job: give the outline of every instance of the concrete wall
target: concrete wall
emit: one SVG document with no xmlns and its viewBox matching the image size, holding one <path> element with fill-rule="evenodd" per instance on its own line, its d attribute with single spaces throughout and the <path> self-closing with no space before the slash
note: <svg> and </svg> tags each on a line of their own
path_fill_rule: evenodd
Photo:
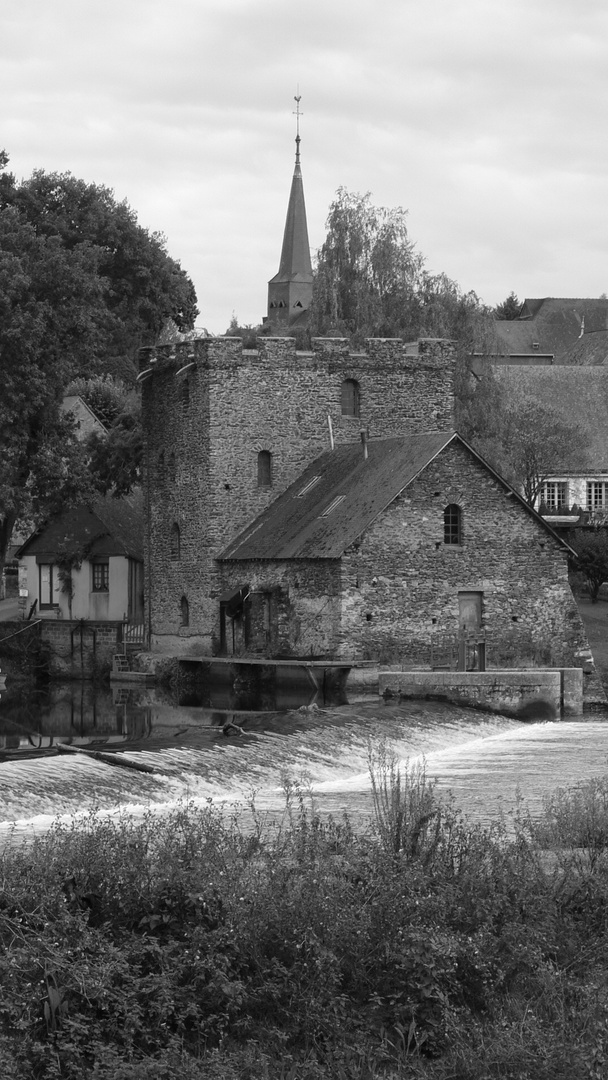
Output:
<svg viewBox="0 0 608 1080">
<path fill-rule="evenodd" d="M 260 338 L 258 351 L 243 350 L 240 339 L 218 337 L 141 351 L 140 367 L 153 373 L 143 381 L 143 415 L 146 445 L 145 461 L 149 498 L 146 556 L 149 569 L 146 589 L 153 644 L 156 639 L 192 637 L 208 650 L 219 635 L 220 572 L 214 561 L 221 549 L 297 478 L 310 461 L 329 447 L 328 414 L 337 442 L 359 441 L 361 427 L 368 427 L 372 437 L 405 434 L 451 427 L 453 411 L 454 350 L 448 341 L 422 341 L 415 353 L 401 341 L 371 340 L 365 353 L 352 354 L 343 339 L 317 339 L 309 353 L 297 353 L 290 338 Z M 341 389 L 344 379 L 356 379 L 360 389 L 360 417 L 341 416 Z M 272 455 L 272 486 L 257 487 L 257 456 L 263 449 Z M 180 597 L 188 599 L 190 626 L 180 627 Z M 181 535 L 179 559 L 171 550 L 171 530 L 177 524 Z"/>
<path fill-rule="evenodd" d="M 583 673 L 580 669 L 486 672 L 388 672 L 379 674 L 379 690 L 384 697 L 444 699 L 464 706 L 493 711 L 527 720 L 536 720 L 580 716 L 583 711 Z"/>
</svg>

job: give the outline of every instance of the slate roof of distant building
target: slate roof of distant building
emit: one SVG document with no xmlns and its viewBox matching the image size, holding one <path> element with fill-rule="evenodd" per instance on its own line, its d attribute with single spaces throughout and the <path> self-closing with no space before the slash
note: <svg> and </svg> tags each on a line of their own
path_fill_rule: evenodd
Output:
<svg viewBox="0 0 608 1080">
<path fill-rule="evenodd" d="M 342 445 L 319 456 L 284 493 L 280 496 L 221 553 L 219 560 L 292 559 L 339 558 L 391 502 L 455 439 L 466 447 L 525 508 L 546 528 L 545 524 L 509 485 L 455 432 L 447 431 L 368 441 L 368 459 L 360 443 Z"/>
<path fill-rule="evenodd" d="M 566 363 L 565 355 L 583 334 L 606 330 L 608 326 L 608 299 L 582 298 L 548 298 L 539 299 L 525 299 L 519 317 L 513 320 L 496 320 L 495 327 L 498 352 L 502 354 L 553 353 L 555 363 Z"/>
<path fill-rule="evenodd" d="M 144 509 L 142 492 L 138 489 L 128 496 L 118 499 L 107 496 L 97 498 L 91 506 L 79 505 L 68 509 L 44 523 L 16 552 L 16 556 L 54 554 L 62 548 L 86 549 L 91 556 L 111 556 L 122 555 L 143 561 Z"/>
<path fill-rule="evenodd" d="M 81 396 L 77 395 L 66 395 L 63 399 L 60 408 L 63 414 L 71 414 L 76 424 L 78 437 L 81 441 L 94 431 L 104 434 L 108 431 L 105 426 L 87 404 Z"/>
<path fill-rule="evenodd" d="M 568 364 L 584 366 L 596 366 L 608 364 L 608 328 L 583 335 L 567 353 L 565 359 Z"/>
<path fill-rule="evenodd" d="M 608 366 L 595 364 L 587 366 L 578 363 L 570 365 L 532 366 L 498 365 L 494 366 L 494 375 L 505 395 L 506 403 L 526 395 L 556 410 L 567 424 L 580 427 L 586 434 L 588 441 L 589 471 L 605 471 L 608 467 Z"/>
</svg>

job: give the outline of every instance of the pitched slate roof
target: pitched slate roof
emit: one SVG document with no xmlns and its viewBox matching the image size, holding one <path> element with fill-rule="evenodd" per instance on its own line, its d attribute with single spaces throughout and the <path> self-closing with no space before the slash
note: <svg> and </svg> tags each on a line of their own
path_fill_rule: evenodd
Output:
<svg viewBox="0 0 608 1080">
<path fill-rule="evenodd" d="M 60 406 L 62 414 L 71 414 L 77 427 L 78 434 L 78 438 L 82 440 L 86 438 L 91 432 L 96 431 L 102 434 L 106 433 L 107 429 L 83 399 L 78 395 L 65 395 Z"/>
<path fill-rule="evenodd" d="M 565 355 L 576 343 L 582 331 L 588 333 L 604 330 L 608 327 L 608 300 L 591 298 L 548 298 L 539 299 L 526 299 L 518 318 L 514 320 L 497 320 L 495 324 L 498 352 L 502 354 L 525 354 L 534 352 L 534 343 L 538 343 L 538 351 L 542 353 L 553 353 L 556 362 L 566 362 Z"/>
<path fill-rule="evenodd" d="M 16 557 L 27 555 L 49 555 L 49 562 L 60 548 L 75 547 L 97 556 L 123 555 L 143 561 L 144 518 L 142 493 L 138 489 L 129 496 L 118 499 L 107 496 L 98 498 L 90 507 L 80 505 L 67 510 L 42 525 L 17 551 Z"/>
<path fill-rule="evenodd" d="M 585 366 L 608 365 L 608 328 L 584 334 L 564 356 L 564 360 L 567 364 Z"/>
<path fill-rule="evenodd" d="M 590 474 L 608 469 L 608 365 L 572 365 L 533 366 L 527 367 L 499 365 L 494 368 L 495 377 L 503 393 L 503 403 L 516 405 L 524 395 L 548 405 L 561 415 L 566 424 L 579 427 L 587 436 L 588 468 Z"/>
<path fill-rule="evenodd" d="M 562 548 L 572 551 L 566 543 L 480 455 L 453 430 L 369 441 L 367 461 L 360 443 L 340 446 L 316 458 L 299 478 L 218 556 L 218 561 L 339 558 L 375 519 L 452 441 L 458 441 L 484 466 L 506 491 Z"/>
<path fill-rule="evenodd" d="M 342 445 L 319 456 L 272 505 L 221 554 L 220 559 L 337 558 L 398 494 L 454 437 L 454 432 L 435 432 L 413 436 L 369 441 L 366 461 L 361 443 Z M 323 516 L 335 502 L 335 508 Z"/>
</svg>

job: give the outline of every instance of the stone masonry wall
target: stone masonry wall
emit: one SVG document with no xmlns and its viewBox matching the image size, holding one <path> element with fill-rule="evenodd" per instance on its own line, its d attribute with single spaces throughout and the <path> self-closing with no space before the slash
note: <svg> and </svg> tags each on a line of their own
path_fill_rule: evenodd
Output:
<svg viewBox="0 0 608 1080">
<path fill-rule="evenodd" d="M 372 438 L 450 428 L 452 424 L 454 351 L 449 341 L 421 341 L 416 352 L 399 340 L 370 340 L 366 354 L 351 354 L 343 339 L 316 339 L 311 353 L 295 353 L 293 338 L 259 338 L 259 350 L 243 350 L 240 339 L 218 337 L 142 350 L 140 367 L 153 373 L 143 381 L 143 405 L 149 509 L 146 542 L 146 604 L 153 638 L 191 638 L 208 650 L 218 638 L 219 602 L 222 586 L 215 559 L 225 545 L 292 483 L 309 463 L 329 446 L 329 415 L 336 443 L 359 440 L 361 428 L 368 428 Z M 341 416 L 341 384 L 346 378 L 359 382 L 360 417 Z M 257 464 L 260 450 L 272 454 L 272 485 L 258 487 Z M 181 597 L 188 600 L 189 624 L 181 627 Z M 179 554 L 175 542 L 175 527 L 179 528 Z"/>
<path fill-rule="evenodd" d="M 429 664 L 431 635 L 442 633 L 457 634 L 459 622 L 458 591 L 483 592 L 482 623 L 488 634 L 488 665 L 501 658 L 504 666 L 515 666 L 505 654 L 507 649 L 522 659 L 573 666 L 589 658 L 589 647 L 568 582 L 566 551 L 476 460 L 461 444 L 452 443 L 403 493 L 344 556 L 342 563 L 344 601 L 339 654 Z M 444 544 L 443 510 L 450 502 L 462 506 L 462 546 Z"/>
<path fill-rule="evenodd" d="M 234 651 L 250 655 L 306 657 L 311 655 L 330 657 L 339 637 L 341 604 L 340 593 L 340 560 L 302 560 L 281 562 L 256 560 L 222 563 L 222 586 L 224 590 L 235 589 L 246 583 L 251 591 L 248 603 L 248 619 L 249 641 L 245 641 L 243 623 L 245 615 L 237 620 Z M 228 652 L 233 653 L 229 628 Z M 269 606 L 264 606 L 265 597 Z"/>
</svg>

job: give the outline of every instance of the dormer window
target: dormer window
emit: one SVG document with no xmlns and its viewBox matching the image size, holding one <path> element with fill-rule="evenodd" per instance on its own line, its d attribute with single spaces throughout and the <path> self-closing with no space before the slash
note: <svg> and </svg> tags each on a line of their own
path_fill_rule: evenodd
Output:
<svg viewBox="0 0 608 1080">
<path fill-rule="evenodd" d="M 297 493 L 296 498 L 301 498 L 307 495 L 317 484 L 317 483 L 322 479 L 318 475 L 311 478 L 301 490 Z"/>
<path fill-rule="evenodd" d="M 344 495 L 339 495 L 331 502 L 319 516 L 322 518 L 329 516 L 344 500 L 346 496 Z"/>
</svg>

